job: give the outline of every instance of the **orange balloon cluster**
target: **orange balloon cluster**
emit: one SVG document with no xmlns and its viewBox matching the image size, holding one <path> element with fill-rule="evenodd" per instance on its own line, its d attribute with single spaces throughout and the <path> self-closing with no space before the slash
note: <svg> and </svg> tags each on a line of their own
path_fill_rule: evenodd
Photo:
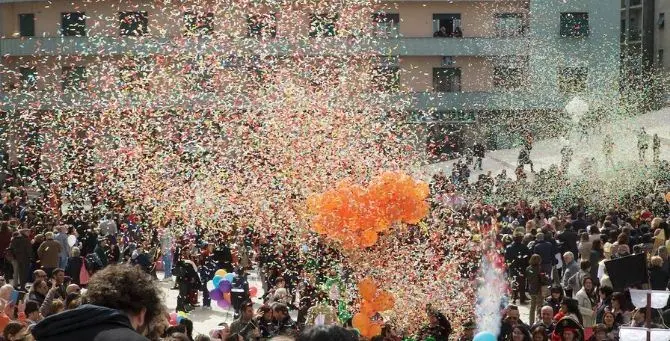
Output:
<svg viewBox="0 0 670 341">
<path fill-rule="evenodd" d="M 395 302 L 393 297 L 389 292 L 382 290 L 378 290 L 376 283 L 371 278 L 366 278 L 357 284 L 361 298 L 360 311 L 353 316 L 352 323 L 353 327 L 359 330 L 363 337 L 370 338 L 380 334 L 382 329 L 382 324 L 371 319 L 378 312 L 393 309 Z"/>
<path fill-rule="evenodd" d="M 368 247 L 375 244 L 379 233 L 389 229 L 393 223 L 400 222 L 411 224 L 416 224 L 427 215 L 429 207 L 425 200 L 429 194 L 428 183 L 416 181 L 406 174 L 398 172 L 386 172 L 373 179 L 367 187 L 344 182 L 338 184 L 336 188 L 308 198 L 307 204 L 310 212 L 315 215 L 312 226 L 313 230 L 341 242 L 345 248 Z"/>
</svg>

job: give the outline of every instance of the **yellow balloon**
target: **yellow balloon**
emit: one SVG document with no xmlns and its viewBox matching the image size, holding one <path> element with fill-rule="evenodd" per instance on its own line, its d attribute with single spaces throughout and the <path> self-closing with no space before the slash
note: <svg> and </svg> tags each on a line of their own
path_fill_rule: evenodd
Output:
<svg viewBox="0 0 670 341">
<path fill-rule="evenodd" d="M 227 273 L 225 269 L 220 269 L 215 272 L 216 277 L 217 276 L 221 276 L 222 277 L 226 275 Z"/>
</svg>

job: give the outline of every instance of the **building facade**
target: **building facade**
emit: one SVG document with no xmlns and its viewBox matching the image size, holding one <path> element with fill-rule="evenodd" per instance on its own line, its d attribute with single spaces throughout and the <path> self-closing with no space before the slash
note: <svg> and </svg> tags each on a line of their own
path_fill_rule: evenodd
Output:
<svg viewBox="0 0 670 341">
<path fill-rule="evenodd" d="M 565 120 L 564 107 L 577 94 L 588 102 L 592 111 L 611 111 L 618 101 L 621 8 L 618 0 L 493 0 L 407 1 L 382 1 L 379 13 L 368 20 L 377 38 L 364 44 L 382 57 L 397 81 L 389 98 L 398 101 L 408 124 L 421 130 L 430 153 L 443 155 L 462 150 L 476 140 L 485 141 L 490 148 L 509 147 L 520 141 L 522 129 L 534 129 L 535 135 L 551 135 L 544 124 L 530 125 L 534 118 L 548 116 Z M 351 55 L 357 54 L 356 42 L 343 44 L 348 37 L 338 35 L 336 15 L 357 15 L 338 13 L 332 18 L 315 18 L 314 14 L 299 12 L 285 14 L 262 8 L 246 17 L 226 18 L 227 27 L 219 27 L 217 19 L 231 15 L 225 11 L 186 10 L 182 3 L 143 1 L 108 2 L 0 0 L 0 110 L 7 115 L 24 110 L 86 110 L 104 103 L 129 106 L 146 99 L 119 92 L 118 87 L 125 82 L 121 62 L 131 56 L 175 55 L 183 48 L 198 49 L 208 54 L 221 50 L 208 45 L 206 40 L 183 41 L 184 34 L 226 34 L 246 37 L 243 49 L 251 51 L 262 48 L 269 54 L 292 55 L 297 49 L 319 55 L 330 49 L 351 49 Z M 152 99 L 157 107 L 206 107 L 211 104 L 206 94 L 185 98 L 166 96 Z M 297 40 L 291 37 L 312 37 L 315 19 L 321 23 L 327 33 L 312 46 L 309 39 Z M 261 31 L 270 38 L 260 47 L 254 35 Z M 263 24 L 254 23 L 259 16 L 266 18 Z M 635 36 L 627 24 L 628 37 Z"/>
</svg>

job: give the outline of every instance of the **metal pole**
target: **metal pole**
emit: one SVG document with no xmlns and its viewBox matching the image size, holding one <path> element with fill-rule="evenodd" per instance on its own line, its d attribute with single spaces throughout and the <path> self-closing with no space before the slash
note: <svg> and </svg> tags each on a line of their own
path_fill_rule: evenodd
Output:
<svg viewBox="0 0 670 341">
<path fill-rule="evenodd" d="M 647 341 L 651 341 L 651 335 L 650 331 L 651 325 L 651 292 L 650 290 L 647 294 L 647 300 L 646 311 L 645 324 L 647 336 L 646 339 Z"/>
</svg>

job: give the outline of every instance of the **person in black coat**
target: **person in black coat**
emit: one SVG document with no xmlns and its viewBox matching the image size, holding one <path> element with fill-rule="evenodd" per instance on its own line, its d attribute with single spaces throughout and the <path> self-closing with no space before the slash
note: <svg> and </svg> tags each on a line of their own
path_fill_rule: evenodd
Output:
<svg viewBox="0 0 670 341">
<path fill-rule="evenodd" d="M 523 305 L 527 299 L 525 295 L 525 271 L 529 264 L 529 258 L 531 254 L 530 250 L 522 243 L 523 239 L 523 234 L 515 234 L 513 238 L 513 243 L 508 246 L 505 251 L 505 256 L 504 258 L 508 268 L 510 278 L 512 278 L 513 302 L 516 302 L 517 297 Z"/>
<path fill-rule="evenodd" d="M 162 315 L 164 310 L 161 298 L 162 294 L 160 289 L 152 279 L 141 269 L 127 265 L 111 265 L 100 271 L 90 280 L 87 295 L 88 304 L 57 314 L 51 315 L 38 323 L 32 328 L 32 333 L 36 340 L 45 341 L 87 340 L 106 341 L 124 340 L 129 341 L 149 341 L 141 334 L 147 331 L 149 325 Z"/>
<path fill-rule="evenodd" d="M 555 261 L 555 257 L 554 256 L 557 252 L 554 246 L 551 242 L 547 241 L 544 233 L 538 232 L 536 235 L 536 240 L 531 253 L 539 254 L 542 260 L 541 263 L 542 272 L 551 277 L 552 271 L 552 267 Z"/>
<path fill-rule="evenodd" d="M 73 247 L 71 250 L 72 256 L 68 258 L 67 264 L 65 270 L 65 274 L 71 278 L 71 283 L 76 284 L 81 286 L 80 279 L 80 273 L 83 262 L 84 262 L 83 257 L 80 256 L 80 249 L 77 247 Z"/>
<path fill-rule="evenodd" d="M 452 332 L 452 328 L 448 320 L 445 315 L 438 311 L 430 308 L 428 310 L 429 324 L 421 329 L 419 333 L 420 335 L 419 339 L 423 340 L 428 337 L 432 337 L 435 341 L 448 341 L 449 337 Z"/>
<path fill-rule="evenodd" d="M 477 169 L 478 167 L 481 171 L 482 169 L 482 160 L 485 156 L 485 149 L 483 145 L 478 142 L 473 145 L 473 154 L 476 159 L 475 158 L 475 163 L 473 169 Z"/>
<path fill-rule="evenodd" d="M 556 239 L 560 242 L 562 246 L 560 252 L 562 254 L 569 251 L 573 253 L 574 256 L 579 254 L 577 245 L 578 237 L 577 233 L 574 230 L 572 224 L 568 223 L 565 227 L 565 230 L 557 235 Z"/>
<path fill-rule="evenodd" d="M 648 270 L 649 274 L 649 281 L 652 290 L 666 290 L 670 279 L 670 275 L 663 269 L 663 259 L 658 256 L 653 256 L 651 259 L 651 264 Z"/>
</svg>

